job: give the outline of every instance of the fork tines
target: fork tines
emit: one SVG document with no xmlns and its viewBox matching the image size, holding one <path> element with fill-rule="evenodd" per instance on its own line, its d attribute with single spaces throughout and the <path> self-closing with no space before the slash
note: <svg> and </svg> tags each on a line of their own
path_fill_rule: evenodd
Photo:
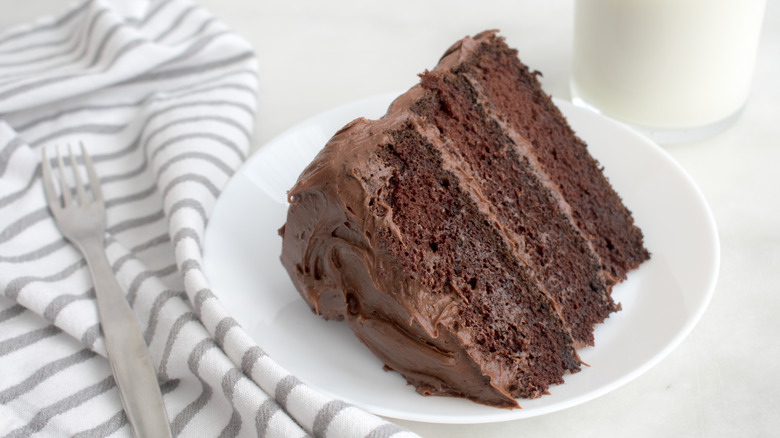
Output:
<svg viewBox="0 0 780 438">
<path fill-rule="evenodd" d="M 42 170 L 43 184 L 47 201 L 50 207 L 54 208 L 59 207 L 66 208 L 73 204 L 72 190 L 67 182 L 65 172 L 65 165 L 61 154 L 59 148 L 57 148 L 57 161 L 59 172 L 59 179 L 60 191 L 62 195 L 62 202 L 57 194 L 52 174 L 53 172 L 45 147 L 43 151 Z M 83 161 L 88 175 L 90 188 L 93 195 L 94 201 L 99 202 L 103 200 L 98 178 L 94 169 L 94 166 L 82 142 L 79 142 L 81 149 Z M 73 174 L 79 203 L 83 205 L 89 202 L 81 176 L 78 167 L 76 158 L 71 148 L 68 144 L 69 159 Z"/>
</svg>

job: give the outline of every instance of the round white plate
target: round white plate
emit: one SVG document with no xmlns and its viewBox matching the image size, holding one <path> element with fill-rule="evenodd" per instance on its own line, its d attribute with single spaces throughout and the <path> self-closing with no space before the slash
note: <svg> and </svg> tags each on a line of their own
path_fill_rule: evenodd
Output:
<svg viewBox="0 0 780 438">
<path fill-rule="evenodd" d="M 600 396 L 634 379 L 662 359 L 685 338 L 702 315 L 713 293 L 718 273 L 720 251 L 715 223 L 705 199 L 689 176 L 660 147 L 626 127 L 597 114 L 562 101 L 555 101 L 604 168 L 607 176 L 634 215 L 653 257 L 614 289 L 613 296 L 624 308 L 595 329 L 595 346 L 579 350 L 582 360 L 590 365 L 578 373 L 566 376 L 564 384 L 550 388 L 550 394 L 534 400 L 518 400 L 523 409 L 506 410 L 479 405 L 464 399 L 420 396 L 396 373 L 383 371 L 381 362 L 362 345 L 343 322 L 325 321 L 310 311 L 293 286 L 279 259 L 281 240 L 276 231 L 286 222 L 286 192 L 317 152 L 338 129 L 356 117 L 379 118 L 396 94 L 389 94 L 362 100 L 324 113 L 295 126 L 259 149 L 232 178 L 216 204 L 207 228 L 204 245 L 204 269 L 214 291 L 228 311 L 269 355 L 300 379 L 323 392 L 380 415 L 409 420 L 446 423 L 484 423 L 529 417 L 561 410 Z"/>
</svg>

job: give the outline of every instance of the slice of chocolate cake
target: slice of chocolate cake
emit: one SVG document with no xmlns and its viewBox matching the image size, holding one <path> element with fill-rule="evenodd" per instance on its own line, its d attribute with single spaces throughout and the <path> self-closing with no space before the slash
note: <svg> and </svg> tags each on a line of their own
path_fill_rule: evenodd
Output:
<svg viewBox="0 0 780 438">
<path fill-rule="evenodd" d="M 611 287 L 648 257 L 640 231 L 592 157 L 516 53 L 491 31 L 455 43 L 432 71 L 421 74 L 421 82 L 398 98 L 379 121 L 357 119 L 339 131 L 304 171 L 289 193 L 290 206 L 286 223 L 279 232 L 283 236 L 282 262 L 298 290 L 314 312 L 328 319 L 344 319 L 362 342 L 390 368 L 402 374 L 421 394 L 458 396 L 500 407 L 518 407 L 515 399 L 541 396 L 551 384 L 563 383 L 563 374 L 581 369 L 575 348 L 593 344 L 593 328 L 619 307 L 610 297 Z"/>
</svg>

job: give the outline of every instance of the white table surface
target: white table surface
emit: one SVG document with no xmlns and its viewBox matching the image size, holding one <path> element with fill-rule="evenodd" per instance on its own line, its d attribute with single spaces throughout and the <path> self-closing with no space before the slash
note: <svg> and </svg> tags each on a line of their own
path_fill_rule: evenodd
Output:
<svg viewBox="0 0 780 438">
<path fill-rule="evenodd" d="M 703 142 L 665 147 L 696 181 L 707 199 L 718 223 L 722 254 L 719 281 L 707 312 L 688 338 L 662 362 L 637 379 L 600 398 L 560 412 L 527 419 L 491 424 L 455 425 L 397 422 L 425 437 L 510 437 L 521 436 L 634 437 L 687 436 L 702 437 L 780 437 L 780 194 L 780 1 L 768 0 L 752 90 L 744 116 L 729 130 Z M 397 0 L 392 2 L 295 0 L 291 1 L 201 0 L 206 7 L 253 44 L 260 59 L 259 112 L 254 144 L 257 148 L 296 123 L 329 108 L 375 94 L 409 88 L 423 69 L 432 68 L 445 49 L 457 39 L 490 28 L 500 28 L 510 45 L 518 49 L 522 61 L 543 73 L 543 87 L 554 96 L 569 99 L 568 79 L 571 50 L 572 0 L 523 1 L 423 1 Z M 0 30 L 43 14 L 60 12 L 66 3 L 59 0 L 0 0 Z"/>
</svg>

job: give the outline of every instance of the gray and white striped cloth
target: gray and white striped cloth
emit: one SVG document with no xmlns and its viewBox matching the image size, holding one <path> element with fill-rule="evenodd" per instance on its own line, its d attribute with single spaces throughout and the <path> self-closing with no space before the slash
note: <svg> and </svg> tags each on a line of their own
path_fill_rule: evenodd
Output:
<svg viewBox="0 0 780 438">
<path fill-rule="evenodd" d="M 223 186 L 247 157 L 256 107 L 257 61 L 251 47 L 202 8 L 186 0 L 153 1 L 97 0 L 76 4 L 60 16 L 41 19 L 0 33 L 0 314 L 0 435 L 8 437 L 131 436 L 107 359 L 94 302 L 94 289 L 82 255 L 61 236 L 46 206 L 40 178 L 40 151 L 83 142 L 94 159 L 107 203 L 107 254 L 140 323 L 156 365 L 174 436 L 221 437 L 247 436 L 406 437 L 417 436 L 380 418 L 315 391 L 277 365 L 232 319 L 213 295 L 201 269 L 201 246 L 208 216 Z"/>
</svg>

